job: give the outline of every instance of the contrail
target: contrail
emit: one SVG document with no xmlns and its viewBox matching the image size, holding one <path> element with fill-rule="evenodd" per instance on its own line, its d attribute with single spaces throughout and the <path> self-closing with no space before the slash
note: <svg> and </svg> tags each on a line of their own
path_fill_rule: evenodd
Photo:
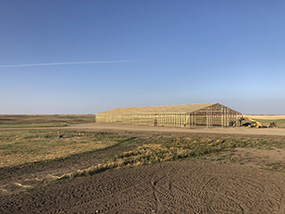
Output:
<svg viewBox="0 0 285 214">
<path fill-rule="evenodd" d="M 18 67 L 25 67 L 42 66 L 51 66 L 64 65 L 68 65 L 85 64 L 110 64 L 119 63 L 123 63 L 132 62 L 128 60 L 116 60 L 114 61 L 93 61 L 75 62 L 64 62 L 48 63 L 30 64 L 25 64 L 7 65 L 0 65 L 0 68 Z"/>
</svg>

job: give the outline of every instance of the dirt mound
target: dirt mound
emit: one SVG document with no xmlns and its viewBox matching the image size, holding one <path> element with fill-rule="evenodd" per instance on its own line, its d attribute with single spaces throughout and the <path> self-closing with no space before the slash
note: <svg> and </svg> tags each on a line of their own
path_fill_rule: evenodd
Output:
<svg viewBox="0 0 285 214">
<path fill-rule="evenodd" d="M 113 170 L 91 176 L 62 181 L 24 193 L 0 198 L 1 203 L 0 213 L 30 213 L 31 209 L 35 213 L 285 213 L 285 173 L 267 171 L 240 165 L 222 164 L 199 160 L 189 160 L 178 162 L 170 162 L 136 168 L 132 168 Z"/>
</svg>

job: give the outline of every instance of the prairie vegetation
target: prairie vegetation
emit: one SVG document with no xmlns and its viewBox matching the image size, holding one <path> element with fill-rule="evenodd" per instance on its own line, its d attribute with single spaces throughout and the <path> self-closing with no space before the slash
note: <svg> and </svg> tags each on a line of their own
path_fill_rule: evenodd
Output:
<svg viewBox="0 0 285 214">
<path fill-rule="evenodd" d="M 71 124 L 86 123 L 94 122 L 94 115 L 0 115 L 0 128 L 13 128 L 46 127 L 60 127 L 67 126 Z"/>
<path fill-rule="evenodd" d="M 276 140 L 271 138 L 261 139 L 255 137 L 237 138 L 229 136 L 225 137 L 221 136 L 207 136 L 199 134 L 188 137 L 171 137 L 155 135 L 147 136 L 136 136 L 136 134 L 119 135 L 109 132 L 93 132 L 65 130 L 2 130 L 0 133 L 0 167 L 10 167 L 24 164 L 56 159 L 67 157 L 71 155 L 94 151 L 114 146 L 126 141 L 130 144 L 136 142 L 140 142 L 134 150 L 124 151 L 115 155 L 97 166 L 92 166 L 88 169 L 80 170 L 80 174 L 92 174 L 94 172 L 100 171 L 104 168 L 108 169 L 113 168 L 127 166 L 135 166 L 162 162 L 167 161 L 177 160 L 190 157 L 200 157 L 205 155 L 218 153 L 236 148 L 251 147 L 281 148 L 285 147 L 284 141 Z"/>
<path fill-rule="evenodd" d="M 109 134 L 102 132 L 79 132 L 67 130 L 11 130 L 7 131 L 0 131 L 0 167 L 9 167 L 34 162 L 56 159 L 66 157 L 70 155 L 101 149 L 112 146 L 119 143 L 125 139 L 124 137 L 117 136 L 113 134 Z"/>
<path fill-rule="evenodd" d="M 65 174 L 60 178 L 69 178 L 86 175 L 90 175 L 110 169 L 125 167 L 131 167 L 143 165 L 147 165 L 157 163 L 168 161 L 181 160 L 187 158 L 194 158 L 198 157 L 207 158 L 207 156 L 220 154 L 224 152 L 230 152 L 237 148 L 256 148 L 269 149 L 276 148 L 285 149 L 285 144 L 284 139 L 280 140 L 254 138 L 245 138 L 223 137 L 206 137 L 202 135 L 197 135 L 190 137 L 162 137 L 148 140 L 145 145 L 140 146 L 133 150 L 120 153 L 103 163 L 70 173 Z M 220 160 L 226 157 L 222 154 L 220 157 L 211 160 Z"/>
</svg>

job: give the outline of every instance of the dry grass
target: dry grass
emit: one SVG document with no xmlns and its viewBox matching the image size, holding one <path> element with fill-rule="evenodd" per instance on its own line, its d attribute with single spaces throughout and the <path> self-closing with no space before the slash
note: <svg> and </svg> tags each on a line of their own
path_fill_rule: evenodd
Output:
<svg viewBox="0 0 285 214">
<path fill-rule="evenodd" d="M 59 131 L 55 130 L 15 130 L 11 131 L 0 131 L 0 167 L 9 167 L 34 162 L 62 158 L 74 154 L 101 149 L 114 145 L 125 138 L 102 132 L 78 132 L 65 130 L 60 132 L 61 137 L 59 139 L 58 135 Z"/>
<path fill-rule="evenodd" d="M 163 138 L 152 140 L 146 144 L 131 151 L 124 152 L 117 155 L 105 163 L 96 165 L 88 168 L 65 174 L 58 179 L 78 177 L 85 175 L 90 175 L 110 169 L 125 167 L 131 167 L 151 164 L 182 159 L 192 157 L 201 157 L 206 155 L 215 154 L 226 151 L 229 151 L 235 148 L 242 147 L 265 147 L 268 149 L 273 146 L 278 147 L 284 147 L 285 143 L 280 141 L 276 142 L 271 140 L 257 139 L 214 138 L 200 137 L 191 138 L 187 137 L 171 138 Z"/>
<path fill-rule="evenodd" d="M 71 124 L 80 123 L 87 123 L 94 122 L 94 115 L 0 115 L 0 128 L 18 128 L 39 127 L 60 127 L 67 126 Z"/>
<path fill-rule="evenodd" d="M 285 115 L 243 115 L 250 118 L 259 119 L 270 120 L 274 120 L 272 121 L 276 120 L 285 119 Z"/>
</svg>

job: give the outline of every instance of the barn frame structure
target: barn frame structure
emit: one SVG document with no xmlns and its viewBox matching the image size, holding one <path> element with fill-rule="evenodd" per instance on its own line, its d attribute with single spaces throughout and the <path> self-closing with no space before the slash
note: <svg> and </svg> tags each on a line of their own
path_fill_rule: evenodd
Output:
<svg viewBox="0 0 285 214">
<path fill-rule="evenodd" d="M 188 128 L 207 127 L 221 127 L 240 126 L 240 121 L 241 113 L 223 105 L 218 103 L 212 103 L 210 104 L 203 104 L 181 105 L 164 106 L 144 107 L 123 108 L 119 108 L 97 114 L 95 116 L 95 121 L 98 123 L 110 123 L 131 124 L 151 126 L 172 127 Z"/>
</svg>

